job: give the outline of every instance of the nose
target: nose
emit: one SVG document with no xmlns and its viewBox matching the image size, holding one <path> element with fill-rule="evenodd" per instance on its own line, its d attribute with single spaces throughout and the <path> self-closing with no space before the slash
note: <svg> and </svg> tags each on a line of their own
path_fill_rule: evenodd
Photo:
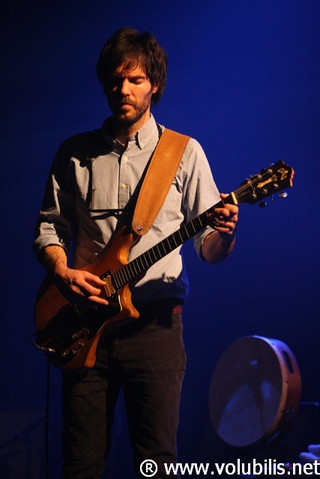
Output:
<svg viewBox="0 0 320 479">
<path fill-rule="evenodd" d="M 128 95 L 129 93 L 130 87 L 129 89 L 130 85 L 130 84 L 127 78 L 124 78 L 122 83 L 121 86 L 121 91 L 122 95 Z"/>
</svg>

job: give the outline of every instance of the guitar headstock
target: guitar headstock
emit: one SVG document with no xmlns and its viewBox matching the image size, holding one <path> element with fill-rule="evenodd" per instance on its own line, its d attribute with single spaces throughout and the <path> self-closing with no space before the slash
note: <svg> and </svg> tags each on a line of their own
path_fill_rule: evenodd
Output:
<svg viewBox="0 0 320 479">
<path fill-rule="evenodd" d="M 283 190 L 293 186 L 294 169 L 289 166 L 280 160 L 268 168 L 262 170 L 257 174 L 244 181 L 238 189 L 234 193 L 237 199 L 238 203 L 247 203 L 254 204 L 260 201 L 263 207 L 262 199 L 271 196 L 275 193 L 279 192 L 280 196 L 286 196 Z"/>
</svg>

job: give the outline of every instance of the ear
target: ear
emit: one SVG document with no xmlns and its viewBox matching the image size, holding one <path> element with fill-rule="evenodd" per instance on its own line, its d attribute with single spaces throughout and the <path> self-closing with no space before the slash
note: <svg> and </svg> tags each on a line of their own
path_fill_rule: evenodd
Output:
<svg viewBox="0 0 320 479">
<path fill-rule="evenodd" d="M 158 91 L 159 85 L 156 85 L 152 86 L 152 94 L 154 94 Z"/>
</svg>

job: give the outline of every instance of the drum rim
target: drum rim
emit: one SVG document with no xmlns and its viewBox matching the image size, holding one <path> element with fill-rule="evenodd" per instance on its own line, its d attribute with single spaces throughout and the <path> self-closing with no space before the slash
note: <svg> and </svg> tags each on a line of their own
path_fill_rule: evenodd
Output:
<svg viewBox="0 0 320 479">
<path fill-rule="evenodd" d="M 271 441 L 274 437 L 284 433 L 291 424 L 297 413 L 301 395 L 301 376 L 299 367 L 296 359 L 292 351 L 284 341 L 259 335 L 247 335 L 239 338 L 232 342 L 223 352 L 218 359 L 214 368 L 211 379 L 209 391 L 209 409 L 210 417 L 213 428 L 219 437 L 227 444 L 240 448 L 249 448 L 265 442 Z M 260 438 L 244 444 L 233 443 L 230 438 L 222 437 L 219 433 L 218 428 L 212 410 L 213 381 L 218 369 L 231 350 L 236 348 L 242 341 L 251 342 L 249 340 L 260 341 L 269 346 L 276 359 L 279 374 L 281 375 L 282 388 L 277 408 L 271 424 Z M 289 371 L 291 367 L 294 371 Z"/>
</svg>

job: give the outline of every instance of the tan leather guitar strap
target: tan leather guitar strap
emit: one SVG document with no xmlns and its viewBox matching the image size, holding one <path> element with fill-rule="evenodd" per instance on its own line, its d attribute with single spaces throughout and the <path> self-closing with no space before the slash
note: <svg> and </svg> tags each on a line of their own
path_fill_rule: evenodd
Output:
<svg viewBox="0 0 320 479">
<path fill-rule="evenodd" d="M 176 132 L 166 128 L 162 133 L 152 158 L 138 197 L 132 221 L 132 227 L 136 234 L 143 236 L 149 231 L 167 195 L 171 185 L 187 143 L 190 137 Z"/>
</svg>

